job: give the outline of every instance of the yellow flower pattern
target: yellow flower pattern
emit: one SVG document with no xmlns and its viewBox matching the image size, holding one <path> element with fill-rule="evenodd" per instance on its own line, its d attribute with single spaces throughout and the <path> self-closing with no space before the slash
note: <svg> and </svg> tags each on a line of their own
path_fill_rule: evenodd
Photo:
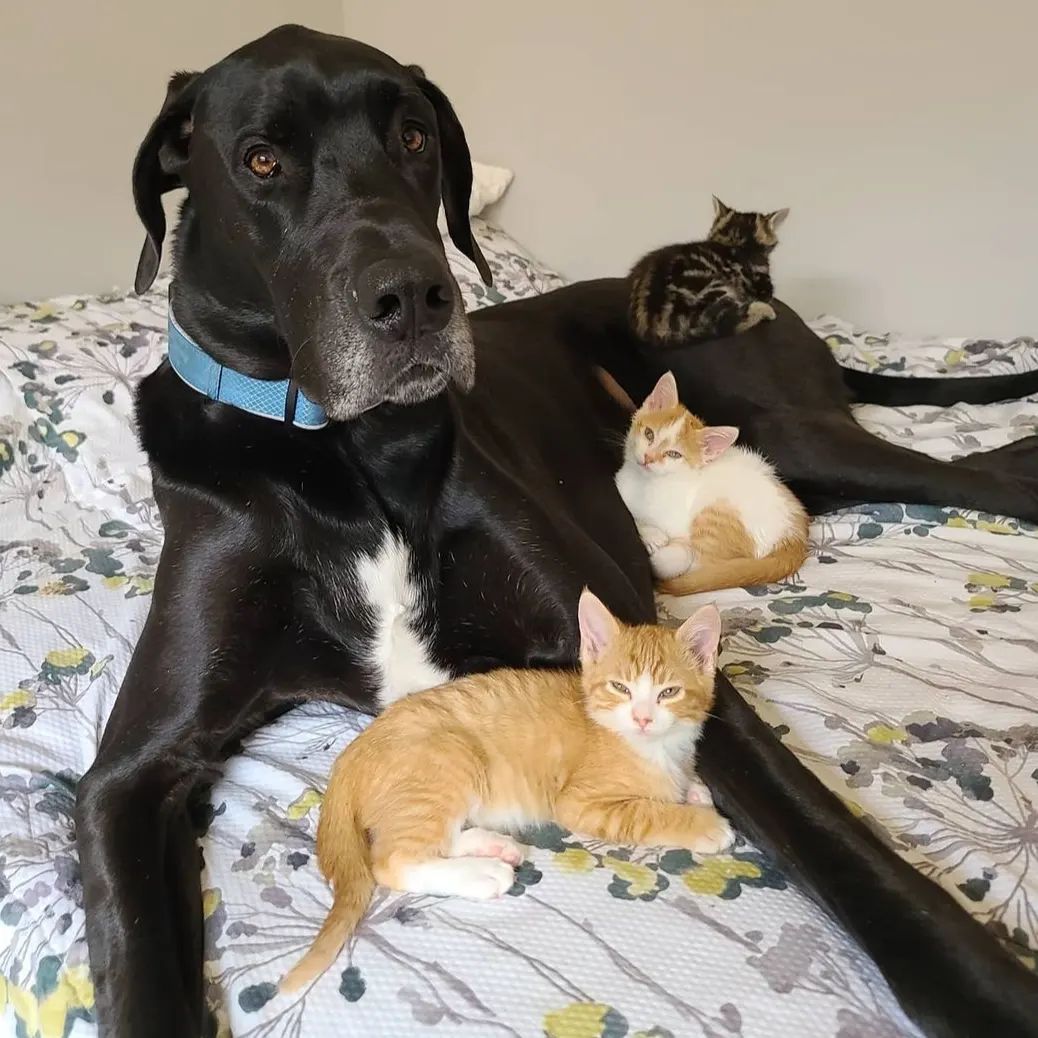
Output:
<svg viewBox="0 0 1038 1038">
<path fill-rule="evenodd" d="M 0 975 L 0 1021 L 9 1009 L 28 1038 L 65 1038 L 70 1015 L 77 1010 L 85 1011 L 78 1014 L 89 1019 L 94 1003 L 94 990 L 87 968 L 82 965 L 59 971 L 53 989 L 40 996 Z"/>
<path fill-rule="evenodd" d="M 314 808 L 320 805 L 323 796 L 316 790 L 311 788 L 305 791 L 290 804 L 286 811 L 287 817 L 294 821 L 303 818 Z"/>
</svg>

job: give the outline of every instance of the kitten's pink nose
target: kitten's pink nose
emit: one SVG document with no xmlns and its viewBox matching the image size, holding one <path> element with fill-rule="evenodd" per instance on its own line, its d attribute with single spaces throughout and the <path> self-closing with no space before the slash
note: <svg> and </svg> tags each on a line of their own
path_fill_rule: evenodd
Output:
<svg viewBox="0 0 1038 1038">
<path fill-rule="evenodd" d="M 640 729 L 644 732 L 652 722 L 652 718 L 648 716 L 636 715 L 634 717 L 635 722 L 639 725 Z"/>
</svg>

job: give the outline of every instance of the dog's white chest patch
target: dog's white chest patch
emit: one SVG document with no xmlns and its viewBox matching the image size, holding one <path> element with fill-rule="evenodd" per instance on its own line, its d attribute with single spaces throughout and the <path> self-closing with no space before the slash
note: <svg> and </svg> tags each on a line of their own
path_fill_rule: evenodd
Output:
<svg viewBox="0 0 1038 1038">
<path fill-rule="evenodd" d="M 367 659 L 376 676 L 380 706 L 384 706 L 404 696 L 449 681 L 452 675 L 432 661 L 429 649 L 417 632 L 420 604 L 418 592 L 410 577 L 410 550 L 388 532 L 376 555 L 359 557 L 356 563 L 356 575 L 361 593 L 372 611 L 376 627 Z"/>
</svg>

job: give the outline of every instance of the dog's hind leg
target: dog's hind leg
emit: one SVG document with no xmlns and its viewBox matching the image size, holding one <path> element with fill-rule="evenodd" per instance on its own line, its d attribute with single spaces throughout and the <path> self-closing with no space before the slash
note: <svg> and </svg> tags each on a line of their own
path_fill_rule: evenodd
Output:
<svg viewBox="0 0 1038 1038">
<path fill-rule="evenodd" d="M 1019 398 L 1038 393 L 1038 370 L 1004 375 L 983 375 L 967 377 L 932 377 L 898 376 L 841 368 L 844 381 L 856 402 L 890 406 L 905 406 L 921 404 L 949 407 L 959 403 L 984 404 Z"/>
<path fill-rule="evenodd" d="M 992 464 L 970 463 L 970 456 L 955 463 L 941 461 L 883 440 L 867 432 L 848 415 L 805 415 L 799 412 L 770 412 L 743 425 L 741 441 L 758 448 L 773 461 L 780 473 L 813 512 L 856 502 L 901 502 L 976 509 L 1038 523 L 1038 479 Z M 1027 456 L 1025 447 L 1002 456 L 1007 459 Z"/>
<path fill-rule="evenodd" d="M 1029 435 L 1002 447 L 986 451 L 976 452 L 963 456 L 952 463 L 956 468 L 973 470 L 996 471 L 1027 481 L 1038 481 L 1038 435 Z"/>
</svg>

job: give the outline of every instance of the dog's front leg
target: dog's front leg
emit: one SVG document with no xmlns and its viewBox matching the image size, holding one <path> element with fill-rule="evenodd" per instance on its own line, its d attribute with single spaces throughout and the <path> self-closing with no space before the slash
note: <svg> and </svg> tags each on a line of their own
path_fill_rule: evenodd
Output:
<svg viewBox="0 0 1038 1038">
<path fill-rule="evenodd" d="M 194 1038 L 202 1033 L 202 914 L 197 843 L 186 813 L 186 797 L 205 773 L 205 762 L 191 747 L 191 733 L 162 728 L 159 738 L 117 722 L 99 757 L 79 784 L 76 815 L 77 844 L 81 863 L 91 969 L 95 987 L 98 1022 L 106 1038 L 131 1038 L 146 1034 L 155 1038 Z M 144 689 L 124 687 L 121 695 L 139 695 Z"/>
<path fill-rule="evenodd" d="M 104 732 L 95 763 L 80 782 L 77 794 L 76 827 L 86 914 L 86 930 L 99 1026 L 105 1038 L 199 1038 L 205 1031 L 199 849 L 187 812 L 187 799 L 200 784 L 211 779 L 230 746 L 282 708 L 301 698 L 292 689 L 324 690 L 329 698 L 339 698 L 335 689 L 361 681 L 336 652 L 317 667 L 329 639 L 310 644 L 291 611 L 291 580 L 267 574 L 253 555 L 215 555 L 210 546 L 221 540 L 211 528 L 207 538 L 193 536 L 187 549 L 176 546 L 176 524 L 167 522 L 167 544 L 149 617 Z"/>
<path fill-rule="evenodd" d="M 198 840 L 187 809 L 190 796 L 215 777 L 229 746 L 297 697 L 261 680 L 268 663 L 258 648 L 230 641 L 214 613 L 197 602 L 199 626 L 189 625 L 182 614 L 163 624 L 163 608 L 156 603 L 108 722 L 96 761 L 78 785 L 76 816 L 77 845 L 81 865 L 90 966 L 95 986 L 97 1020 L 103 1038 L 198 1038 L 207 1032 L 203 979 L 203 923 Z M 193 630 L 200 642 L 188 648 L 180 639 L 179 631 Z M 250 630 L 247 611 L 232 617 L 244 631 Z M 278 651 L 276 637 L 256 639 Z M 214 633 L 202 633 L 208 620 Z"/>
</svg>

